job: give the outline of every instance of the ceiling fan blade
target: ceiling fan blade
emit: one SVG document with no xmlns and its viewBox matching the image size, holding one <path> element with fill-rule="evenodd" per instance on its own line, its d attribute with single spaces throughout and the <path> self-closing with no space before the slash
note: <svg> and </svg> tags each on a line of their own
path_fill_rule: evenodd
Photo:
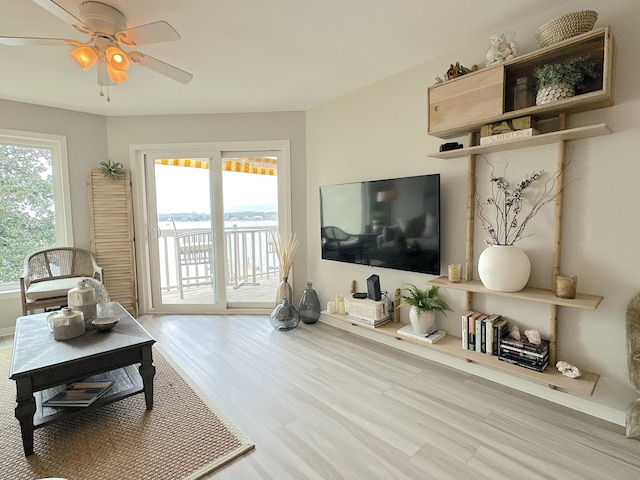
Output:
<svg viewBox="0 0 640 480">
<path fill-rule="evenodd" d="M 81 20 L 69 12 L 52 0 L 31 0 L 35 3 L 46 10 L 50 13 L 69 24 L 78 30 L 84 33 L 88 33 L 89 29 Z"/>
<path fill-rule="evenodd" d="M 25 37 L 12 37 L 0 36 L 0 44 L 8 46 L 49 46 L 72 45 L 79 43 L 77 42 L 63 39 L 53 38 Z"/>
<path fill-rule="evenodd" d="M 127 54 L 132 61 L 142 66 L 173 79 L 184 84 L 188 83 L 192 80 L 193 75 L 174 66 L 139 52 L 128 52 Z"/>
<path fill-rule="evenodd" d="M 128 46 L 136 46 L 146 44 L 156 43 L 179 40 L 181 38 L 177 31 L 169 24 L 164 21 L 159 21 L 131 28 L 118 32 L 116 35 L 118 42 Z"/>
</svg>

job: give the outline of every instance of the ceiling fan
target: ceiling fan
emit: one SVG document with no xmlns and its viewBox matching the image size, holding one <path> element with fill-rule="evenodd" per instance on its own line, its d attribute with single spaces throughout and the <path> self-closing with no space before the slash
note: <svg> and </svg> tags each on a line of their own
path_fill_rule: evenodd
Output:
<svg viewBox="0 0 640 480">
<path fill-rule="evenodd" d="M 193 75 L 172 65 L 137 51 L 125 51 L 122 47 L 128 49 L 147 44 L 178 40 L 181 38 L 177 31 L 165 21 L 159 21 L 127 29 L 125 16 L 117 9 L 104 3 L 93 1 L 85 1 L 79 5 L 79 19 L 52 0 L 31 0 L 35 3 L 90 37 L 86 43 L 68 39 L 31 37 L 14 37 L 0 36 L 0 44 L 11 46 L 52 45 L 64 45 L 72 47 L 68 54 L 83 71 L 96 64 L 98 73 L 98 83 L 101 87 L 100 95 L 104 95 L 101 88 L 123 82 L 128 79 L 127 71 L 131 62 L 142 66 L 185 84 L 192 80 Z"/>
</svg>

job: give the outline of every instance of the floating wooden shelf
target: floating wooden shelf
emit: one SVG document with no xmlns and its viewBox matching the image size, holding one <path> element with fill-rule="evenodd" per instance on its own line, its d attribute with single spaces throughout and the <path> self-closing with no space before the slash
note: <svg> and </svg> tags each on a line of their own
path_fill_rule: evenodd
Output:
<svg viewBox="0 0 640 480">
<path fill-rule="evenodd" d="M 494 144 L 473 146 L 444 152 L 430 153 L 428 157 L 443 159 L 450 159 L 463 157 L 468 155 L 481 154 L 486 154 L 523 148 L 551 144 L 563 140 L 575 140 L 611 134 L 611 131 L 605 123 L 594 125 L 574 128 L 541 134 L 530 137 L 515 139 Z"/>
<path fill-rule="evenodd" d="M 592 396 L 600 376 L 594 373 L 582 371 L 582 376 L 577 379 L 572 379 L 562 375 L 555 367 L 550 365 L 545 372 L 538 372 L 504 362 L 499 360 L 497 356 L 489 355 L 461 348 L 461 338 L 453 335 L 447 335 L 436 343 L 430 344 L 420 340 L 407 337 L 397 333 L 398 329 L 404 327 L 405 323 L 389 323 L 376 328 L 370 327 L 348 319 L 345 314 L 330 314 L 324 311 L 321 317 L 322 322 L 368 338 L 374 341 L 381 338 L 392 337 L 400 341 L 418 345 L 435 351 L 498 370 L 532 381 L 546 385 L 551 388 L 586 396 Z M 402 349 L 402 344 L 398 343 L 397 348 Z"/>
<path fill-rule="evenodd" d="M 469 292 L 499 296 L 541 303 L 582 309 L 593 310 L 597 309 L 603 298 L 602 296 L 577 293 L 575 299 L 566 299 L 558 297 L 550 290 L 530 287 L 526 287 L 520 291 L 512 293 L 489 290 L 478 280 L 465 281 L 458 283 L 453 283 L 448 281 L 447 277 L 439 277 L 427 282 L 428 284 L 446 288 L 460 290 Z"/>
</svg>

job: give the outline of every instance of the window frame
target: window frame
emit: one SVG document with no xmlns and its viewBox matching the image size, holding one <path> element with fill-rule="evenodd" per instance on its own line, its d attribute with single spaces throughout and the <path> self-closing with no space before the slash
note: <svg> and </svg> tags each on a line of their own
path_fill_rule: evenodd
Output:
<svg viewBox="0 0 640 480">
<path fill-rule="evenodd" d="M 0 128 L 0 143 L 29 148 L 47 149 L 51 151 L 51 163 L 53 183 L 53 190 L 55 209 L 56 235 L 56 246 L 73 246 L 73 228 L 71 208 L 69 171 L 68 164 L 66 136 L 33 132 L 3 129 Z M 19 288 L 19 281 L 0 285 L 0 293 L 14 291 Z"/>
</svg>

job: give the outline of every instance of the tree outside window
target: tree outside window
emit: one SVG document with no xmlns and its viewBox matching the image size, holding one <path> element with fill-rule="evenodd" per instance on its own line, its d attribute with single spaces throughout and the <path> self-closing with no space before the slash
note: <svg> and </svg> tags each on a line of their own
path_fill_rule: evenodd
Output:
<svg viewBox="0 0 640 480">
<path fill-rule="evenodd" d="M 6 135 L 0 130 L 0 290 L 16 284 L 23 271 L 25 258 L 30 254 L 43 249 L 67 245 L 70 237 L 70 225 L 64 225 L 70 217 L 68 209 L 68 193 L 64 187 L 68 183 L 66 177 L 66 155 L 64 138 L 35 134 L 31 137 L 23 132 L 10 132 L 19 134 L 14 137 Z"/>
<path fill-rule="evenodd" d="M 0 283 L 9 283 L 16 282 L 22 272 L 25 257 L 31 252 L 55 246 L 56 242 L 55 217 L 55 207 L 53 193 L 53 182 L 50 150 L 32 148 L 10 145 L 0 145 L 0 216 L 2 220 L 0 227 Z"/>
</svg>

